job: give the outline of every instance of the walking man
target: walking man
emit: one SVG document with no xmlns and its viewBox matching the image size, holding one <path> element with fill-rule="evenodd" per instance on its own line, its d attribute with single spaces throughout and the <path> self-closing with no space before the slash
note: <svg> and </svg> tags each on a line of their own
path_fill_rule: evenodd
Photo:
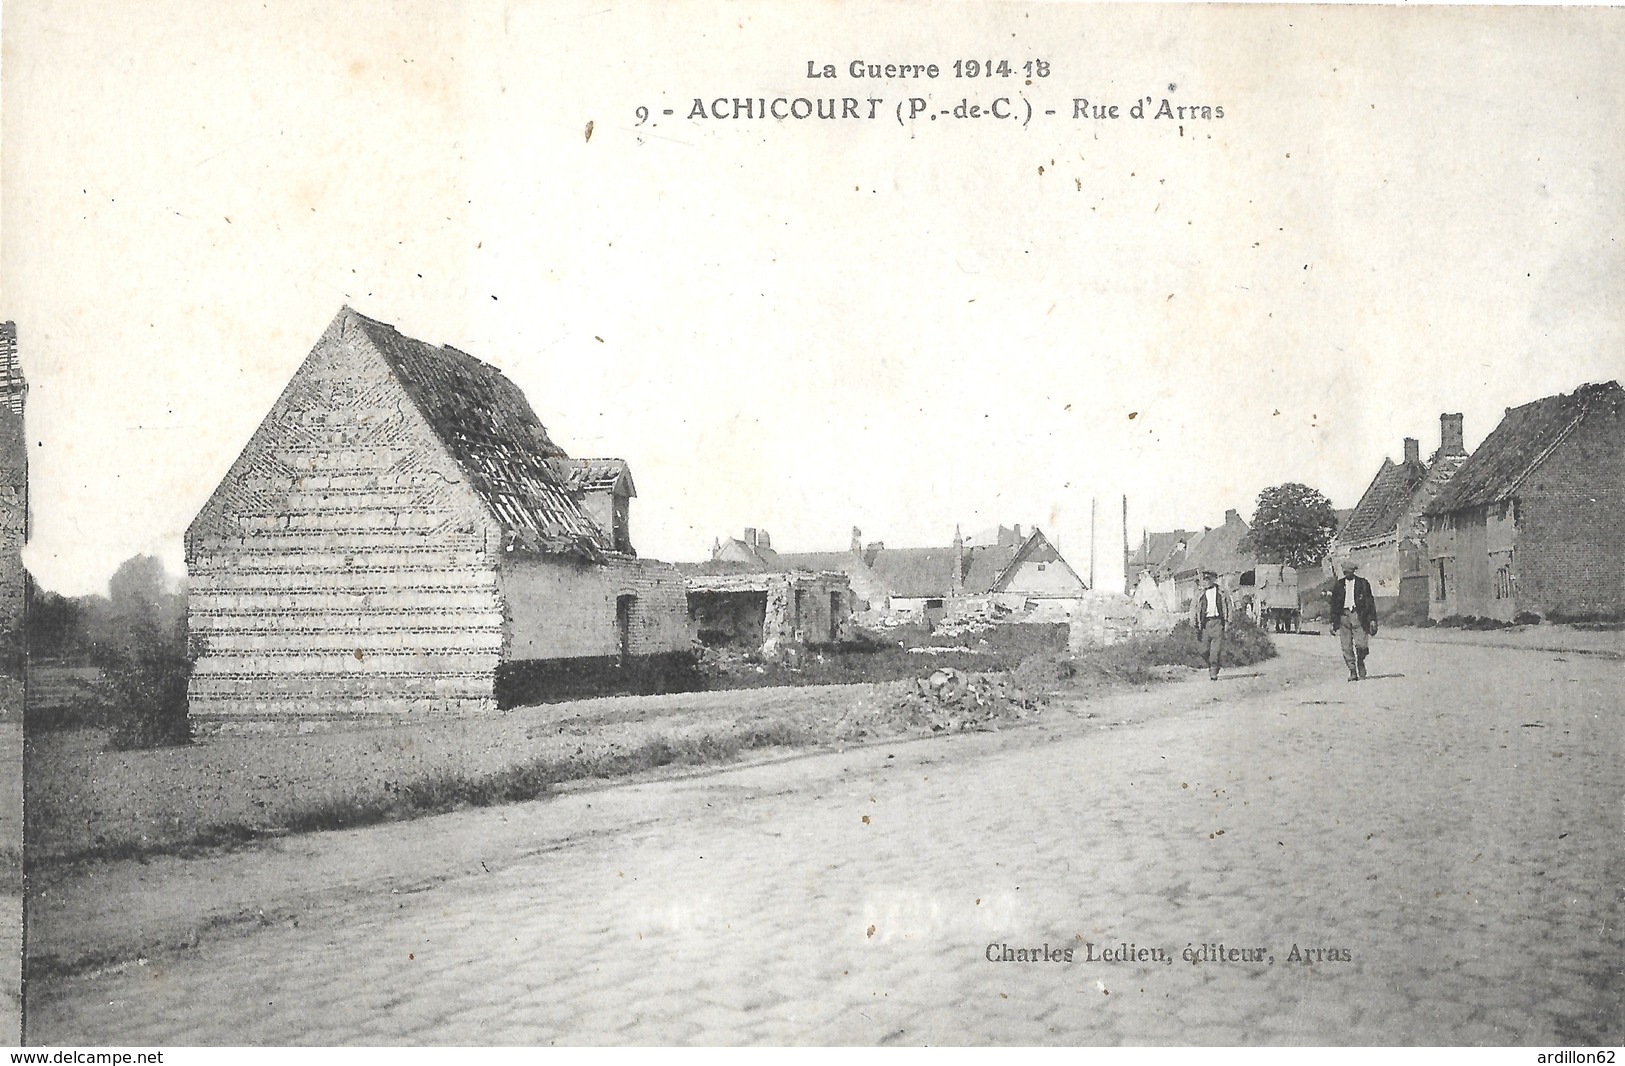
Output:
<svg viewBox="0 0 1625 1066">
<path fill-rule="evenodd" d="M 1209 664 L 1210 680 L 1217 680 L 1219 676 L 1224 634 L 1230 615 L 1229 599 L 1217 586 L 1217 573 L 1205 569 L 1202 573 L 1202 587 L 1193 599 L 1191 611 L 1191 623 L 1197 634 L 1200 647 Z"/>
<path fill-rule="evenodd" d="M 1331 593 L 1330 617 L 1333 628 L 1340 642 L 1343 658 L 1349 672 L 1348 680 L 1352 682 L 1364 679 L 1367 675 L 1366 660 L 1369 648 L 1369 637 L 1376 634 L 1378 625 L 1373 595 L 1368 580 L 1357 576 L 1358 565 L 1348 560 L 1342 567 L 1344 578 L 1336 583 Z"/>
</svg>

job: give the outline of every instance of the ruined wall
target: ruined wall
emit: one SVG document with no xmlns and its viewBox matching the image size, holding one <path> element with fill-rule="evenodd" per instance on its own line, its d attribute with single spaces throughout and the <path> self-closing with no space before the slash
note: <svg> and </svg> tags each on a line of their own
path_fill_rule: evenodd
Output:
<svg viewBox="0 0 1625 1066">
<path fill-rule="evenodd" d="M 19 631 L 22 624 L 26 600 L 26 578 L 21 555 L 25 540 L 27 520 L 27 452 L 22 416 L 0 406 L 0 633 Z"/>
<path fill-rule="evenodd" d="M 187 535 L 189 634 L 196 665 L 188 693 L 193 715 L 247 717 L 458 714 L 494 711 L 493 681 L 502 643 L 502 617 L 496 582 L 497 533 L 458 471 L 379 357 L 335 323 L 294 377 Z"/>
<path fill-rule="evenodd" d="M 688 593 L 688 605 L 691 631 L 695 639 L 710 646 L 726 645 L 755 649 L 762 645 L 767 596 L 766 590 L 714 591 L 697 591 L 691 589 Z"/>
<path fill-rule="evenodd" d="M 505 661 L 609 657 L 620 655 L 620 638 L 617 623 L 617 598 L 628 594 L 633 597 L 628 648 L 634 657 L 681 650 L 689 647 L 687 589 L 681 575 L 667 563 L 616 556 L 601 564 L 533 556 L 504 560 L 499 579 L 505 634 Z"/>
<path fill-rule="evenodd" d="M 1395 603 L 1398 599 L 1402 574 L 1397 546 L 1397 536 L 1390 536 L 1374 542 L 1369 542 L 1357 547 L 1345 547 L 1335 561 L 1340 564 L 1343 559 L 1354 561 L 1359 567 L 1359 574 L 1371 584 L 1373 595 L 1379 602 L 1379 610 L 1386 603 Z"/>
</svg>

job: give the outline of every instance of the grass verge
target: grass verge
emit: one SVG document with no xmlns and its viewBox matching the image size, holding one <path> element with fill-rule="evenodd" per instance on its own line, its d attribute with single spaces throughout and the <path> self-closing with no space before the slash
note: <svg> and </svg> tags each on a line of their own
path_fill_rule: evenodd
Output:
<svg viewBox="0 0 1625 1066">
<path fill-rule="evenodd" d="M 628 747 L 609 745 L 590 749 L 585 743 L 572 753 L 545 756 L 494 772 L 472 775 L 441 771 L 413 781 L 385 785 L 382 792 L 327 799 L 292 809 L 268 825 L 229 823 L 206 826 L 184 838 L 160 842 L 124 839 L 46 858 L 52 864 L 145 859 L 162 856 L 192 857 L 290 834 L 356 828 L 471 808 L 523 802 L 544 797 L 555 786 L 572 781 L 624 777 L 662 768 L 730 763 L 749 751 L 778 747 L 797 748 L 815 744 L 818 738 L 808 729 L 787 719 L 769 719 L 723 728 L 658 733 Z"/>
</svg>

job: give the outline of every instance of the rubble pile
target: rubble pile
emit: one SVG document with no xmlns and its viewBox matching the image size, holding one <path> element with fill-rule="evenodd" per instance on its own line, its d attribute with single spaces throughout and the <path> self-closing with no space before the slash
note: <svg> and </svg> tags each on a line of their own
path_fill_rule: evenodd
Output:
<svg viewBox="0 0 1625 1066">
<path fill-rule="evenodd" d="M 1010 620 L 1013 611 L 996 603 L 991 603 L 967 614 L 941 620 L 932 630 L 934 636 L 952 637 L 989 631 Z"/>
<path fill-rule="evenodd" d="M 942 668 L 914 681 L 897 700 L 894 709 L 906 717 L 910 725 L 928 728 L 934 733 L 998 729 L 999 725 L 1029 718 L 1040 710 L 1040 701 L 1015 683 L 1009 675 L 1001 673 L 967 673 L 950 668 Z"/>
</svg>

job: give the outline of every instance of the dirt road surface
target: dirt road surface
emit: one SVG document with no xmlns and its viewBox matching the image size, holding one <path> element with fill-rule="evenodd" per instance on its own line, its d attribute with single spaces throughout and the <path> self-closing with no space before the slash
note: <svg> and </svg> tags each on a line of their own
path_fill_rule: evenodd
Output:
<svg viewBox="0 0 1625 1066">
<path fill-rule="evenodd" d="M 1597 1044 L 1625 1040 L 1622 796 L 1625 792 L 1625 662 L 1599 655 L 1377 640 L 1368 682 L 1347 684 L 1332 640 L 1286 637 L 1281 659 L 1213 684 L 1201 678 L 1091 703 L 1095 719 L 1057 713 L 1039 727 L 827 754 L 656 782 L 582 790 L 534 803 L 303 839 L 208 859 L 107 865 L 56 886 L 33 912 L 31 938 L 62 965 L 28 987 L 29 1042 L 59 1044 L 515 1044 L 566 1043 Z"/>
</svg>

